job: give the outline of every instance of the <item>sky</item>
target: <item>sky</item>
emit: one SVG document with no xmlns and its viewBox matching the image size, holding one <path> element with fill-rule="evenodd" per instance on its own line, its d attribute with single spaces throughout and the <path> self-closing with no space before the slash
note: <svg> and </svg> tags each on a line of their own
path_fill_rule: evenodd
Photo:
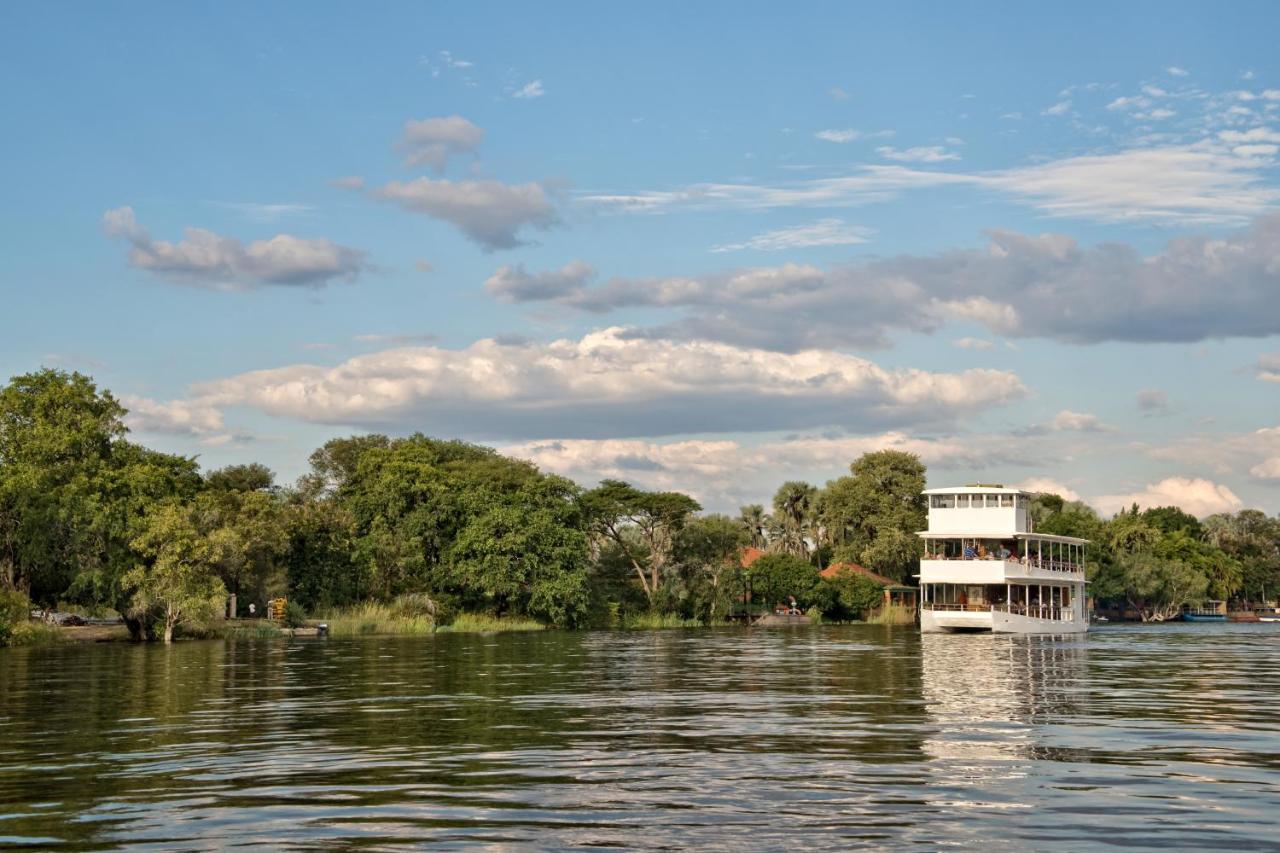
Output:
<svg viewBox="0 0 1280 853">
<path fill-rule="evenodd" d="M 981 481 L 1052 490 L 1110 513 L 1123 506 L 1177 504 L 1199 516 L 1249 507 L 1280 512 L 1280 73 L 1280 8 L 1272 3 L 874 4 L 821 3 L 9 4 L 0 11 L 0 77 L 6 132 L 0 135 L 0 375 L 51 367 L 88 373 L 127 405 L 133 439 L 216 466 L 261 460 L 288 483 L 306 470 L 309 452 L 331 437 L 372 431 L 460 438 L 489 445 L 590 486 L 605 476 L 692 494 L 714 512 L 768 500 L 784 479 L 826 483 L 862 453 L 891 447 L 920 455 L 933 487 Z"/>
</svg>

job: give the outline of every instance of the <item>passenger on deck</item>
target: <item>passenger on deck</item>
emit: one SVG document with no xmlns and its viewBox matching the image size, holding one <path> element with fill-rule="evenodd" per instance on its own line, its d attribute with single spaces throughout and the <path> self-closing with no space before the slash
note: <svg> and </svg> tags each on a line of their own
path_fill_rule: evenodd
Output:
<svg viewBox="0 0 1280 853">
<path fill-rule="evenodd" d="M 977 550 L 971 545 L 965 544 L 963 552 L 963 557 L 966 559 L 973 559 L 977 557 Z"/>
</svg>

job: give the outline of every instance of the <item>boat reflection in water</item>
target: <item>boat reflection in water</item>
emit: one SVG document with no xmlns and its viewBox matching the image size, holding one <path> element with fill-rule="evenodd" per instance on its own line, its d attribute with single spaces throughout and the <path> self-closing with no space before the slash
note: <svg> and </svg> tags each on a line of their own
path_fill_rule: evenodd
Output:
<svg viewBox="0 0 1280 853">
<path fill-rule="evenodd" d="M 1036 728 L 1058 716 L 1080 716 L 1088 652 L 1082 639 L 1074 637 L 925 634 L 921 638 L 922 670 L 922 699 L 934 732 L 924 739 L 924 753 L 935 759 L 1013 759 L 1038 757 L 1047 746 L 1032 736 Z"/>
</svg>

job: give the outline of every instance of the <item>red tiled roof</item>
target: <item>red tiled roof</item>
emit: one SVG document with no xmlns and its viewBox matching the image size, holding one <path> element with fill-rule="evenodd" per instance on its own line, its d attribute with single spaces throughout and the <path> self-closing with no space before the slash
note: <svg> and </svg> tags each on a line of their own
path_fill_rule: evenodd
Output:
<svg viewBox="0 0 1280 853">
<path fill-rule="evenodd" d="M 752 565 L 756 561 L 767 553 L 761 549 L 753 547 L 747 547 L 742 550 L 740 558 L 740 566 L 745 569 Z"/>
<path fill-rule="evenodd" d="M 830 565 L 819 573 L 826 579 L 832 579 L 841 573 L 846 571 L 851 573 L 860 574 L 869 578 L 882 586 L 889 587 L 897 587 L 902 585 L 895 581 L 854 563 L 838 562 Z"/>
</svg>

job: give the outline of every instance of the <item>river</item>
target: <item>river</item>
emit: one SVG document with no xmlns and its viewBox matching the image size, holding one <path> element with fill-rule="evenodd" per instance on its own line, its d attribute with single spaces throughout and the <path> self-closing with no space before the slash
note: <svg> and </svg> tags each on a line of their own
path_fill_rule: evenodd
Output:
<svg viewBox="0 0 1280 853">
<path fill-rule="evenodd" d="M 685 847 L 725 849 L 982 846 L 988 850 L 1073 849 L 1094 845 L 1249 849 L 1280 846 L 1280 625 L 1105 626 L 1079 638 L 921 635 L 909 628 L 856 626 L 804 629 L 441 635 L 434 637 L 179 643 L 170 648 L 121 644 L 0 649 L 0 843 L 71 849 L 203 849 L 262 845 L 287 849 L 405 849 L 427 845 Z"/>
</svg>

